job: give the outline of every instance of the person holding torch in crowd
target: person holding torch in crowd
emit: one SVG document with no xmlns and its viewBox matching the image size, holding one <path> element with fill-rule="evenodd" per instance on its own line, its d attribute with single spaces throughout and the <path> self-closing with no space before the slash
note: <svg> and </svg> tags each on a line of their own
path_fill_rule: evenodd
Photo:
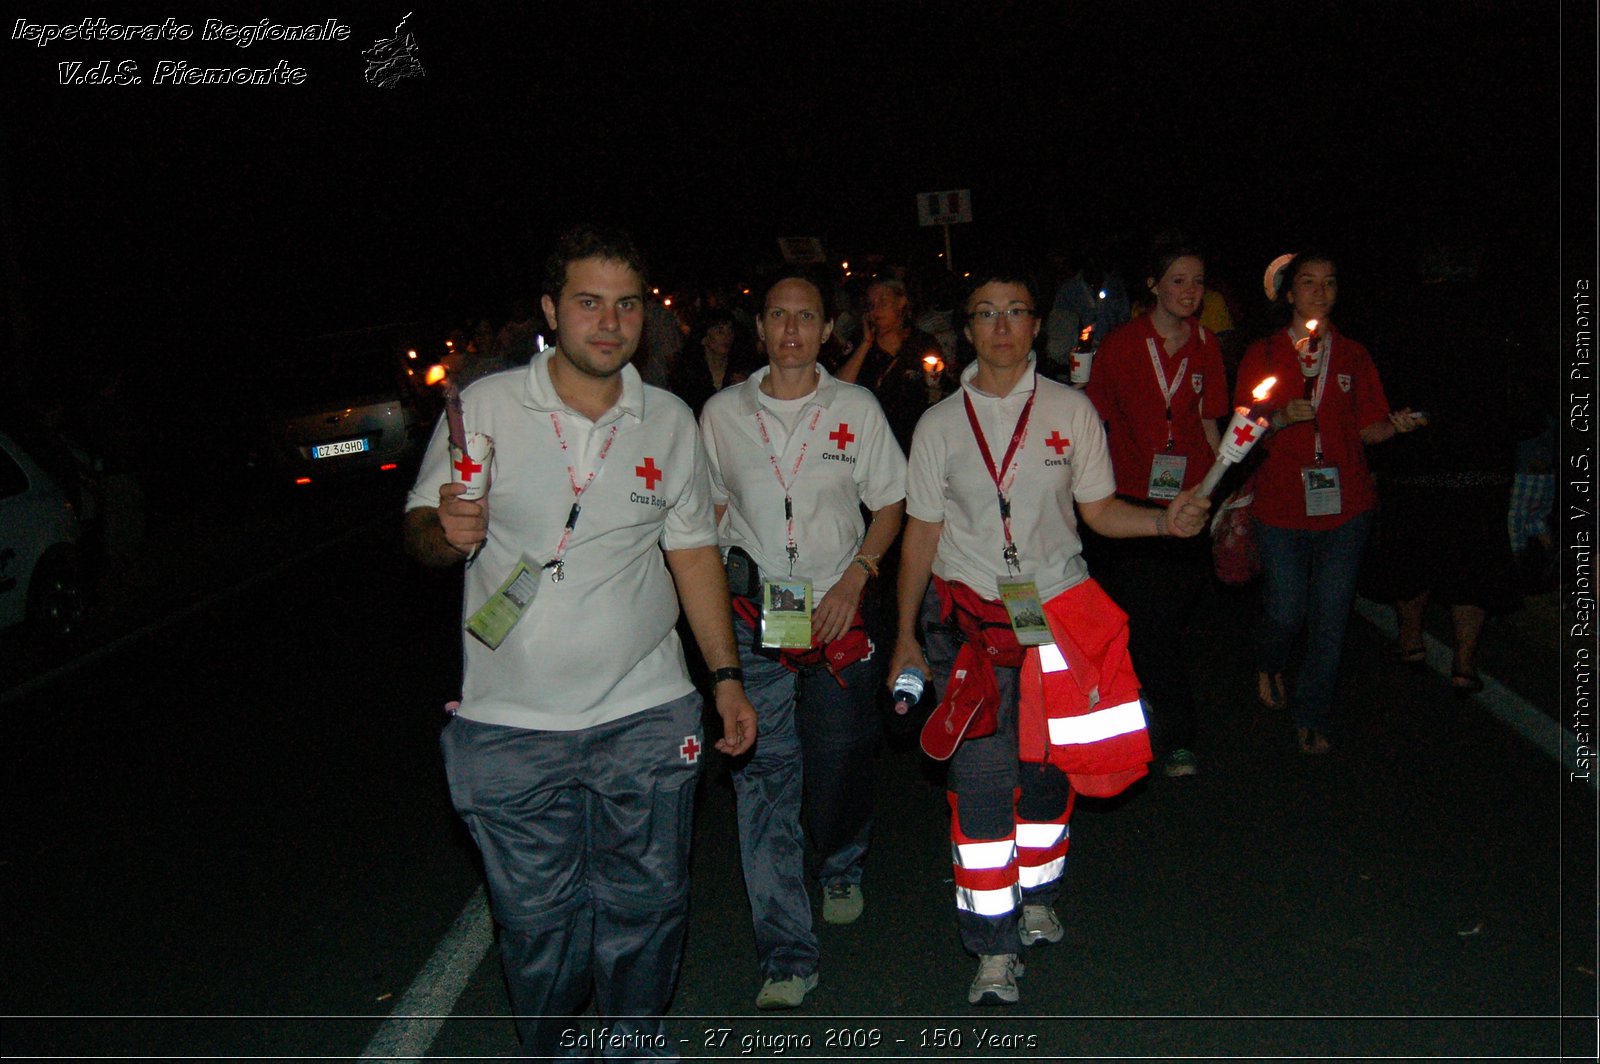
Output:
<svg viewBox="0 0 1600 1064">
<path fill-rule="evenodd" d="M 1268 283 L 1289 318 L 1287 327 L 1252 345 L 1241 362 L 1235 400 L 1242 407 L 1252 406 L 1251 388 L 1270 375 L 1279 379 L 1275 399 L 1284 405 L 1270 418 L 1274 432 L 1262 444 L 1266 457 L 1256 472 L 1252 512 L 1263 572 L 1263 616 L 1257 630 L 1258 698 L 1271 709 L 1292 705 L 1300 751 L 1309 754 L 1327 753 L 1337 670 L 1362 551 L 1370 531 L 1377 499 L 1363 449 L 1424 425 L 1426 418 L 1407 409 L 1391 412 L 1376 368 L 1366 348 L 1334 330 L 1330 318 L 1339 292 L 1336 264 L 1325 254 L 1306 252 L 1293 256 L 1282 269 L 1269 273 Z M 1305 650 L 1291 697 L 1285 678 L 1291 647 L 1302 627 L 1306 628 Z"/>
<path fill-rule="evenodd" d="M 1216 419 L 1228 413 L 1228 390 L 1218 339 L 1197 321 L 1204 294 L 1205 262 L 1197 250 L 1173 243 L 1156 250 L 1145 282 L 1152 301 L 1150 310 L 1119 327 L 1101 345 L 1086 391 L 1105 424 L 1118 496 L 1134 504 L 1166 507 L 1183 489 L 1194 488 L 1211 468 L 1219 443 Z M 1087 547 L 1098 581 L 1129 616 L 1129 651 L 1143 685 L 1154 752 L 1168 777 L 1193 775 L 1199 767 L 1195 756 L 1196 704 L 1188 677 L 1185 630 L 1212 571 L 1208 539 L 1199 537 L 1121 540 L 1097 538 Z"/>
</svg>

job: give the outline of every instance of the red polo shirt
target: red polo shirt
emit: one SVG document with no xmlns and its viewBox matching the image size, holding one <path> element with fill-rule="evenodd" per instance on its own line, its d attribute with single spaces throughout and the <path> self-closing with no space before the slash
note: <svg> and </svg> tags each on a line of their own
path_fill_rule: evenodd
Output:
<svg viewBox="0 0 1600 1064">
<path fill-rule="evenodd" d="M 1178 352 L 1168 355 L 1148 315 L 1138 316 L 1112 332 L 1096 352 L 1086 393 L 1105 422 L 1118 493 L 1147 499 L 1153 456 L 1165 450 L 1167 438 L 1166 404 L 1150 352 L 1152 341 L 1169 387 L 1176 385 L 1171 401 L 1173 453 L 1187 458 L 1182 487 L 1191 488 L 1202 479 L 1213 463 L 1213 451 L 1203 432 L 1201 418 L 1218 418 L 1229 412 L 1225 373 L 1217 338 L 1191 317 L 1190 338 Z"/>
<path fill-rule="evenodd" d="M 1360 344 L 1328 329 L 1328 374 L 1316 420 L 1285 427 L 1257 445 L 1267 453 L 1255 476 L 1254 516 L 1275 527 L 1321 530 L 1334 528 L 1376 505 L 1376 491 L 1359 434 L 1362 427 L 1386 420 L 1390 407 L 1369 352 Z M 1270 400 L 1277 409 L 1303 394 L 1305 380 L 1297 363 L 1293 342 L 1285 329 L 1251 345 L 1240 366 L 1235 405 L 1251 405 L 1250 390 L 1269 374 L 1279 379 Z M 1340 473 L 1342 508 L 1338 515 L 1307 516 L 1301 469 L 1317 465 L 1338 467 Z M 1319 464 L 1315 459 L 1316 430 L 1321 429 L 1323 457 Z"/>
</svg>

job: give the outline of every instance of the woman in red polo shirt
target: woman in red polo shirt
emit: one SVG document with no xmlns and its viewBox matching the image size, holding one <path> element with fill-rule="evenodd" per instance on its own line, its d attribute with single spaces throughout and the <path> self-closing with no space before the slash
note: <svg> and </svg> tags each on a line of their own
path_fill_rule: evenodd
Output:
<svg viewBox="0 0 1600 1064">
<path fill-rule="evenodd" d="M 1219 440 L 1216 419 L 1228 412 L 1228 389 L 1218 340 L 1197 319 L 1204 295 L 1205 260 L 1194 248 L 1172 244 L 1157 251 L 1146 278 L 1151 308 L 1111 333 L 1100 347 L 1086 391 L 1105 423 L 1119 497 L 1164 508 L 1181 489 L 1193 488 L 1211 467 Z M 1195 774 L 1195 701 L 1187 676 L 1184 632 L 1206 584 L 1210 566 L 1209 540 L 1196 539 L 1096 540 L 1093 559 L 1095 575 L 1107 592 L 1129 615 L 1130 655 L 1141 679 L 1149 712 L 1153 748 L 1169 777 Z"/>
<path fill-rule="evenodd" d="M 1261 444 L 1266 456 L 1255 475 L 1253 514 L 1264 576 L 1263 615 L 1257 630 L 1258 696 L 1271 708 L 1292 702 L 1301 752 L 1326 754 L 1333 695 L 1347 617 L 1352 603 L 1360 559 L 1372 522 L 1377 495 L 1363 449 L 1425 423 L 1408 409 L 1391 412 L 1372 358 L 1362 345 L 1336 332 L 1329 320 L 1338 292 L 1336 264 L 1328 256 L 1313 252 L 1296 255 L 1277 276 L 1275 290 L 1290 319 L 1287 327 L 1252 345 L 1241 362 L 1235 404 L 1251 405 L 1250 390 L 1266 376 L 1277 377 L 1276 399 L 1292 398 L 1273 418 L 1274 433 Z M 1306 627 L 1304 654 L 1291 698 L 1284 677 L 1293 640 Z"/>
</svg>

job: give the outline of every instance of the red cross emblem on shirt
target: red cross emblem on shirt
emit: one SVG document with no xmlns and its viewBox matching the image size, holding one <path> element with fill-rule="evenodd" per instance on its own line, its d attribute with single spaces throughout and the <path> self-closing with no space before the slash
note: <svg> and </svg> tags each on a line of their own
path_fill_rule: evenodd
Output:
<svg viewBox="0 0 1600 1064">
<path fill-rule="evenodd" d="M 635 467 L 635 475 L 645 480 L 647 490 L 653 491 L 657 483 L 665 474 L 655 466 L 652 457 L 646 457 L 643 465 Z"/>
<path fill-rule="evenodd" d="M 1045 442 L 1046 445 L 1054 450 L 1057 456 L 1063 454 L 1065 448 L 1071 445 L 1070 440 L 1061 436 L 1058 430 L 1053 430 L 1052 434 Z"/>
<path fill-rule="evenodd" d="M 686 763 L 693 764 L 698 760 L 698 756 L 702 748 L 694 735 L 686 737 L 679 751 L 680 756 Z"/>
<path fill-rule="evenodd" d="M 836 442 L 839 450 L 845 450 L 848 444 L 857 437 L 849 431 L 848 423 L 840 423 L 837 429 L 830 433 L 828 438 Z"/>
<path fill-rule="evenodd" d="M 475 474 L 483 469 L 482 465 L 473 460 L 470 455 L 463 452 L 460 457 L 453 465 L 460 475 L 463 483 L 470 482 Z"/>
<path fill-rule="evenodd" d="M 1254 441 L 1256 425 L 1252 423 L 1248 423 L 1234 428 L 1235 442 L 1235 447 L 1242 447 Z"/>
</svg>

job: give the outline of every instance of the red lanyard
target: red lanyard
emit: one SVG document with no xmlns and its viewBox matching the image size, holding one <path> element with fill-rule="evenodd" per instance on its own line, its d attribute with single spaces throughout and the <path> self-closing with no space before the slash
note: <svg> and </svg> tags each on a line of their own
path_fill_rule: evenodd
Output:
<svg viewBox="0 0 1600 1064">
<path fill-rule="evenodd" d="M 1018 466 L 1018 455 L 1025 437 L 1036 392 L 1036 385 L 1035 391 L 1031 392 L 1020 413 L 1001 467 L 997 468 L 979 422 L 969 393 L 963 388 L 963 399 L 969 424 L 996 489 L 1005 543 L 1003 557 L 1009 569 L 1015 573 L 1020 572 L 1020 557 L 1012 536 L 1009 491 L 1014 483 Z"/>
<path fill-rule="evenodd" d="M 798 548 L 794 534 L 794 522 L 792 496 L 792 486 L 796 481 L 810 443 L 814 436 L 824 408 L 818 406 L 811 417 L 805 437 L 787 480 L 782 473 L 777 455 L 760 410 L 756 411 L 756 421 L 773 472 L 784 493 L 784 506 L 786 525 L 786 549 L 790 570 L 789 575 L 793 576 L 794 564 L 798 556 Z"/>
<path fill-rule="evenodd" d="M 605 438 L 583 483 L 579 485 L 576 469 L 568 462 L 569 482 L 574 500 L 558 545 L 552 559 L 541 568 L 552 570 L 552 579 L 558 582 L 564 578 L 564 567 L 563 558 L 581 511 L 580 502 L 582 495 L 594 481 L 604 462 L 617 433 L 618 426 L 614 422 Z M 554 411 L 550 415 L 557 440 L 565 454 L 569 453 L 569 446 L 563 435 L 558 416 Z"/>
</svg>

